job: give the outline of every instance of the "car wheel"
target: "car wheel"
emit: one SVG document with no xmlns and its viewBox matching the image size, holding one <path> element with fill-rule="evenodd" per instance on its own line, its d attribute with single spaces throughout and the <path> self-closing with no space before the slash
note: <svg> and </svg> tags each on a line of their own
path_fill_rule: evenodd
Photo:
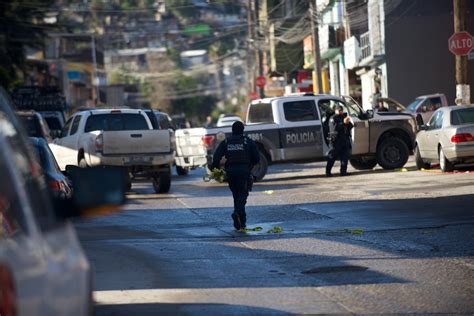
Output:
<svg viewBox="0 0 474 316">
<path fill-rule="evenodd" d="M 178 166 L 176 166 L 176 170 L 177 174 L 181 176 L 185 176 L 188 175 L 189 171 L 188 169 Z"/>
<path fill-rule="evenodd" d="M 454 169 L 454 164 L 447 159 L 442 148 L 440 146 L 439 150 L 439 154 L 440 168 L 442 171 L 443 172 L 452 172 Z"/>
<path fill-rule="evenodd" d="M 416 166 L 418 170 L 423 169 L 429 169 L 431 168 L 431 164 L 430 163 L 426 163 L 422 158 L 420 153 L 419 150 L 418 146 L 416 146 L 415 149 L 415 158 Z"/>
<path fill-rule="evenodd" d="M 358 170 L 370 170 L 374 168 L 377 164 L 377 160 L 374 158 L 362 157 L 358 157 L 360 158 L 354 158 L 350 159 L 350 163 L 352 167 Z"/>
<path fill-rule="evenodd" d="M 408 160 L 409 156 L 409 150 L 407 146 L 404 141 L 399 138 L 395 137 L 385 138 L 378 147 L 377 152 L 377 161 L 380 166 L 385 169 L 391 170 L 392 169 L 401 168 L 405 165 Z"/>
<path fill-rule="evenodd" d="M 164 173 L 159 173 L 158 175 L 153 177 L 152 181 L 154 189 L 156 193 L 168 193 L 170 189 L 171 185 L 171 173 L 169 172 L 162 172 Z"/>
<path fill-rule="evenodd" d="M 260 181 L 263 179 L 267 172 L 268 168 L 268 160 L 264 153 L 260 151 L 259 150 L 259 155 L 260 159 L 259 163 L 255 166 L 253 167 L 252 172 L 255 178 L 255 181 Z"/>
</svg>

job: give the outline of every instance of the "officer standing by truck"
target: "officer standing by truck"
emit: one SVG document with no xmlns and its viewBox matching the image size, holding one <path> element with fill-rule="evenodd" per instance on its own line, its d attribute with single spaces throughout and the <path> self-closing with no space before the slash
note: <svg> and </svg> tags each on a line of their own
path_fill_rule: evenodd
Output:
<svg viewBox="0 0 474 316">
<path fill-rule="evenodd" d="M 326 176 L 331 178 L 332 174 L 331 171 L 334 164 L 337 159 L 340 159 L 341 164 L 340 169 L 340 176 L 348 176 L 347 170 L 348 162 L 352 147 L 351 140 L 351 132 L 353 125 L 350 119 L 344 111 L 342 106 L 336 106 L 335 113 L 331 118 L 329 123 L 330 131 L 329 135 L 332 148 L 329 153 L 326 168 Z"/>
<path fill-rule="evenodd" d="M 252 183 L 251 174 L 251 170 L 255 165 L 259 163 L 259 153 L 255 143 L 249 138 L 243 135 L 244 129 L 244 124 L 238 120 L 232 126 L 232 135 L 224 141 L 220 143 L 214 154 L 213 159 L 212 168 L 220 168 L 220 161 L 225 155 L 226 159 L 225 168 L 229 187 L 233 195 L 234 203 L 234 211 L 232 214 L 235 230 L 245 229 L 246 225 L 246 216 L 245 207 L 250 187 Z"/>
</svg>

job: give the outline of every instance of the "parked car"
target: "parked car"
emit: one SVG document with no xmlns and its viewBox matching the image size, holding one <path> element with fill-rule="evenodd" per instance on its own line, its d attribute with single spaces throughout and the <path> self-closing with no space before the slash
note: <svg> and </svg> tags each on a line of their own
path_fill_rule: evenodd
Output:
<svg viewBox="0 0 474 316">
<path fill-rule="evenodd" d="M 0 314 L 21 316 L 64 315 L 91 315 L 93 306 L 92 294 L 93 290 L 91 268 L 77 238 L 74 228 L 65 218 L 86 213 L 93 214 L 93 208 L 123 203 L 124 192 L 115 191 L 122 185 L 117 176 L 113 181 L 118 183 L 118 187 L 102 187 L 96 184 L 97 176 L 86 183 L 86 188 L 78 186 L 78 192 L 91 191 L 98 200 L 82 195 L 77 196 L 78 201 L 86 202 L 87 209 L 75 208 L 76 204 L 71 202 L 71 207 L 60 209 L 53 208 L 46 190 L 46 185 L 35 160 L 33 151 L 21 124 L 13 112 L 11 102 L 5 91 L 0 87 L 0 172 L 1 176 L 0 187 Z M 97 175 L 104 179 L 113 178 L 110 173 L 106 174 Z M 81 184 L 85 178 L 76 177 L 77 184 Z M 96 171 L 91 169 L 87 173 Z"/>
<path fill-rule="evenodd" d="M 34 150 L 36 159 L 41 167 L 42 173 L 45 177 L 45 181 L 52 196 L 53 200 L 64 200 L 71 199 L 73 194 L 72 185 L 70 181 L 61 171 L 54 156 L 45 140 L 41 138 L 30 137 L 30 141 Z"/>
<path fill-rule="evenodd" d="M 225 115 L 221 117 L 220 117 L 217 122 L 216 127 L 221 127 L 232 126 L 233 123 L 237 121 L 243 122 L 241 118 L 239 116 L 235 115 Z"/>
<path fill-rule="evenodd" d="M 426 124 L 430 119 L 434 112 L 441 107 L 448 106 L 447 98 L 444 94 L 438 93 L 437 94 L 427 95 L 417 97 L 414 101 L 407 106 L 405 112 L 412 114 L 420 124 L 418 125 Z"/>
<path fill-rule="evenodd" d="M 415 150 L 416 164 L 419 169 L 429 169 L 432 163 L 440 163 L 440 167 L 443 172 L 453 171 L 456 165 L 466 163 L 474 163 L 474 106 L 457 106 L 443 107 L 437 110 L 427 124 L 422 126 L 416 137 L 416 148 Z"/>
<path fill-rule="evenodd" d="M 353 167 L 360 170 L 372 169 L 378 164 L 387 169 L 401 168 L 407 161 L 409 156 L 413 149 L 416 130 L 416 122 L 410 114 L 404 113 L 389 113 L 365 111 L 351 98 L 342 98 L 330 95 L 321 95 L 305 94 L 307 95 L 278 97 L 254 100 L 248 105 L 245 133 L 256 142 L 260 155 L 260 162 L 252 172 L 258 181 L 265 176 L 269 163 L 324 161 L 330 151 L 328 139 L 329 127 L 329 119 L 334 112 L 334 108 L 339 105 L 343 107 L 354 123 L 352 156 L 350 161 Z M 212 162 L 212 156 L 219 143 L 227 136 L 231 134 L 231 127 L 207 129 L 202 139 L 207 149 L 208 167 Z"/>
<path fill-rule="evenodd" d="M 62 132 L 61 137 L 55 140 L 51 148 L 60 165 L 76 165 L 82 167 L 96 166 L 101 165 L 126 167 L 133 177 L 142 177 L 151 178 L 156 193 L 165 193 L 170 190 L 171 182 L 171 166 L 174 161 L 175 153 L 172 144 L 173 135 L 170 130 L 155 130 L 144 110 L 132 109 L 102 109 L 85 111 L 75 113 L 67 122 Z M 131 178 L 126 187 L 131 188 Z"/>
<path fill-rule="evenodd" d="M 21 123 L 27 131 L 28 136 L 33 137 L 37 137 L 45 139 L 48 143 L 52 141 L 51 133 L 46 122 L 42 116 L 38 113 L 34 111 L 17 111 L 16 113 L 19 118 Z"/>
</svg>

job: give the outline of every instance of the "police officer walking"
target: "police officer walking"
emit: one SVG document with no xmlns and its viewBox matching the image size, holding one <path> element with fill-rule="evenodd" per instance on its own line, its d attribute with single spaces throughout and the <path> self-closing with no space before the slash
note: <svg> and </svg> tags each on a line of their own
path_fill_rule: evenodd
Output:
<svg viewBox="0 0 474 316">
<path fill-rule="evenodd" d="M 332 174 L 331 171 L 334 164 L 337 159 L 341 160 L 340 173 L 341 176 L 348 176 L 347 172 L 348 162 L 352 147 L 351 142 L 351 132 L 353 125 L 349 117 L 343 111 L 343 107 L 339 105 L 335 110 L 335 114 L 331 118 L 329 123 L 330 131 L 330 141 L 333 148 L 330 152 L 329 155 L 326 167 L 326 176 L 331 178 Z"/>
<path fill-rule="evenodd" d="M 249 191 L 251 171 L 252 167 L 259 163 L 259 153 L 256 144 L 249 138 L 243 135 L 244 129 L 244 124 L 238 120 L 232 126 L 232 135 L 224 141 L 220 143 L 214 154 L 213 159 L 212 168 L 220 168 L 220 161 L 225 155 L 226 159 L 225 168 L 229 187 L 232 192 L 234 201 L 234 211 L 232 214 L 235 230 L 239 230 L 246 227 L 246 216 L 245 207 Z"/>
</svg>

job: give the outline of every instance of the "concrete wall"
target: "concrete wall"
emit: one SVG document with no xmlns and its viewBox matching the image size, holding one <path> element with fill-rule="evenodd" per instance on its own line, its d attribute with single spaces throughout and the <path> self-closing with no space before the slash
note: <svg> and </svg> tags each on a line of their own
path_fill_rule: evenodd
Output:
<svg viewBox="0 0 474 316">
<path fill-rule="evenodd" d="M 455 92 L 455 57 L 448 49 L 448 39 L 454 32 L 452 9 L 452 1 L 410 0 L 404 0 L 398 10 L 393 11 L 387 15 L 385 26 L 385 48 L 387 67 L 388 95 L 406 105 L 412 101 L 416 96 L 438 92 L 447 94 L 449 104 L 454 104 Z M 474 34 L 473 6 L 471 2 L 471 17 L 468 21 L 470 34 Z M 471 92 L 474 81 L 474 60 L 469 62 L 470 71 Z M 471 95 L 471 103 L 474 99 Z"/>
</svg>

